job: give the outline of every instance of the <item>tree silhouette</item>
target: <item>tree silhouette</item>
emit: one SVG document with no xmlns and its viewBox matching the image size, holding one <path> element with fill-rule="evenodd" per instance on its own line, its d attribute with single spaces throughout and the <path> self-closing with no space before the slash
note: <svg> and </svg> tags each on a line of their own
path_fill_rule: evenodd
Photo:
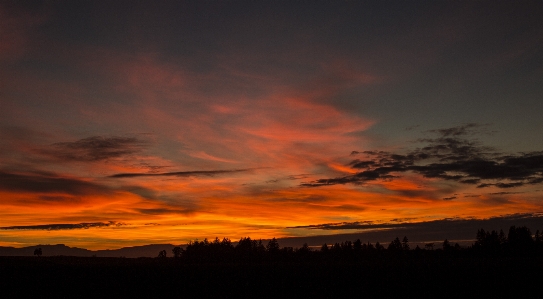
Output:
<svg viewBox="0 0 543 299">
<path fill-rule="evenodd" d="M 398 237 L 396 237 L 389 245 L 387 249 L 387 250 L 394 251 L 401 251 L 402 249 L 402 243 L 400 241 Z"/>
<path fill-rule="evenodd" d="M 490 232 L 483 229 L 477 230 L 476 241 L 474 245 L 475 248 L 480 248 L 488 252 L 488 251 L 496 253 L 500 250 L 503 244 L 504 234 L 499 233 L 494 230 Z"/>
<path fill-rule="evenodd" d="M 452 248 L 452 246 L 451 246 L 449 241 L 447 240 L 449 239 L 445 239 L 442 245 L 443 250 L 446 251 L 450 251 Z"/>
<path fill-rule="evenodd" d="M 408 239 L 405 235 L 402 241 L 402 249 L 405 250 L 409 250 L 410 248 L 408 243 Z"/>
<path fill-rule="evenodd" d="M 507 242 L 509 249 L 515 252 L 524 252 L 529 250 L 533 248 L 534 242 L 532 238 L 530 229 L 525 226 L 519 227 L 511 226 L 508 233 Z"/>
<path fill-rule="evenodd" d="M 297 253 L 303 256 L 308 255 L 311 251 L 311 250 L 306 242 L 305 244 L 304 242 L 303 246 L 296 251 Z"/>
<path fill-rule="evenodd" d="M 362 250 L 363 247 L 361 242 L 360 239 L 357 239 L 353 244 L 353 249 L 358 252 Z"/>
<path fill-rule="evenodd" d="M 231 245 L 231 240 L 228 238 L 223 238 L 223 239 L 220 244 L 221 248 L 225 249 L 229 249 L 233 248 L 232 243 Z"/>
<path fill-rule="evenodd" d="M 350 241 L 344 241 L 346 242 L 342 242 L 340 246 L 343 251 L 350 252 L 353 248 L 353 243 Z"/>
<path fill-rule="evenodd" d="M 172 249 L 172 252 L 174 256 L 174 258 L 180 258 L 183 251 L 183 249 L 181 247 L 177 246 Z"/>
<path fill-rule="evenodd" d="M 486 239 L 486 232 L 483 230 L 485 229 L 481 229 L 477 231 L 476 237 L 476 241 L 474 245 L 478 247 L 485 247 Z"/>
<path fill-rule="evenodd" d="M 34 255 L 39 256 L 37 257 L 41 257 L 42 253 L 42 248 L 36 248 L 34 251 Z"/>
<path fill-rule="evenodd" d="M 505 235 L 503 230 L 501 229 L 500 228 L 500 232 L 498 236 L 498 240 L 500 244 L 501 245 L 505 244 L 507 241 L 507 239 Z"/>
<path fill-rule="evenodd" d="M 184 250 L 179 246 L 172 248 L 174 258 L 182 257 L 184 261 L 196 262 L 229 263 L 247 263 L 279 261 L 292 261 L 299 259 L 305 262 L 321 259 L 333 262 L 345 262 L 350 261 L 359 262 L 377 256 L 387 256 L 388 254 L 380 243 L 376 242 L 375 246 L 370 243 L 362 243 L 359 238 L 353 242 L 349 240 L 329 246 L 325 243 L 321 246 L 320 251 L 312 251 L 306 242 L 301 248 L 286 247 L 280 248 L 276 238 L 270 239 L 265 247 L 261 240 L 255 240 L 248 237 L 240 239 L 234 247 L 229 239 L 225 238 L 221 241 L 217 238 L 210 243 L 207 239 L 191 241 Z M 407 235 L 402 239 L 396 238 L 385 248 L 398 258 L 441 256 L 442 252 L 448 252 L 444 256 L 450 257 L 477 256 L 496 256 L 527 255 L 543 254 L 543 236 L 540 231 L 536 232 L 534 241 L 529 230 L 526 226 L 520 227 L 511 226 L 507 238 L 502 230 L 486 231 L 480 228 L 477 232 L 477 240 L 471 247 L 461 248 L 458 243 L 454 244 L 447 239 L 438 245 L 442 249 L 435 252 L 422 252 L 419 246 L 411 251 Z M 426 243 L 422 249 L 433 250 L 436 243 Z M 166 250 L 162 250 L 157 257 L 166 258 Z M 39 256 L 37 248 L 34 254 Z"/>
<path fill-rule="evenodd" d="M 275 237 L 269 241 L 266 247 L 266 250 L 269 252 L 274 252 L 274 253 L 279 251 L 280 247 L 279 248 L 279 244 Z"/>
<path fill-rule="evenodd" d="M 321 247 L 320 251 L 323 252 L 329 252 L 329 249 L 327 244 L 325 242 Z"/>
<path fill-rule="evenodd" d="M 257 245 L 256 240 L 251 240 L 250 236 L 246 238 L 241 238 L 235 248 L 237 251 L 242 252 L 249 252 L 253 250 Z"/>
</svg>

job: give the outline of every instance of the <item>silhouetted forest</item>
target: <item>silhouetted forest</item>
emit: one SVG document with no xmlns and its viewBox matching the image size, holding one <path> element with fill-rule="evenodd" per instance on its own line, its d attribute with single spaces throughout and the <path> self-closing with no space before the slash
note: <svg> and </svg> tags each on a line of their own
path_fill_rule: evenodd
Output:
<svg viewBox="0 0 543 299">
<path fill-rule="evenodd" d="M 424 249 L 417 246 L 412 249 L 406 235 L 401 240 L 397 237 L 388 244 L 373 243 L 362 243 L 360 239 L 332 244 L 323 244 L 319 250 L 313 250 L 306 244 L 299 248 L 282 247 L 274 237 L 265 244 L 262 240 L 254 240 L 249 237 L 240 239 L 235 246 L 229 239 L 225 238 L 221 240 L 217 238 L 211 242 L 206 239 L 202 241 L 192 241 L 185 248 L 175 247 L 172 251 L 172 257 L 180 259 L 187 263 L 243 263 L 266 262 L 354 262 L 374 257 L 391 258 L 403 257 L 408 258 L 422 256 L 430 257 L 441 256 L 472 257 L 499 256 L 505 257 L 526 256 L 536 257 L 543 255 L 543 235 L 538 230 L 533 237 L 530 229 L 524 226 L 520 227 L 511 226 L 506 235 L 503 230 L 497 231 L 487 231 L 480 229 L 476 234 L 476 243 L 464 249 L 457 244 L 452 244 L 446 239 L 440 244 L 431 243 L 425 244 Z M 157 257 L 167 257 L 166 251 L 161 251 Z"/>
<path fill-rule="evenodd" d="M 269 298 L 303 296 L 326 298 L 337 296 L 368 296 L 420 298 L 437 297 L 476 297 L 509 298 L 513 297 L 542 298 L 541 278 L 543 274 L 543 235 L 538 231 L 534 234 L 526 227 L 511 226 L 508 232 L 480 230 L 476 232 L 476 240 L 470 247 L 461 247 L 446 240 L 438 244 L 428 243 L 423 248 L 410 246 L 407 236 L 395 238 L 388 244 L 364 243 L 359 240 L 322 245 L 320 249 L 312 249 L 306 244 L 300 248 L 282 247 L 275 238 L 265 242 L 247 237 L 234 244 L 230 239 L 193 241 L 184 248 L 176 247 L 171 252 L 159 251 L 156 258 L 124 258 L 72 257 L 41 257 L 42 251 L 37 249 L 34 257 L 0 257 L 0 297 L 42 296 L 60 298 L 84 297 L 107 298 L 145 298 L 163 296 L 185 297 L 191 293 L 206 298 L 244 298 L 248 297 Z"/>
</svg>

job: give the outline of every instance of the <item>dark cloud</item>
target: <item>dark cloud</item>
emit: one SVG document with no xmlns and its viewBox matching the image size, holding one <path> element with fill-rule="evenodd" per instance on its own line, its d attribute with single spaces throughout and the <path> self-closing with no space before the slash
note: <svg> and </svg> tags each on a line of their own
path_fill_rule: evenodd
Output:
<svg viewBox="0 0 543 299">
<path fill-rule="evenodd" d="M 459 136 L 471 134 L 475 133 L 474 130 L 475 129 L 480 127 L 480 125 L 474 123 L 470 123 L 461 126 L 449 128 L 433 130 L 428 131 L 428 132 L 437 133 L 445 137 L 452 136 Z"/>
<path fill-rule="evenodd" d="M 495 151 L 491 148 L 480 145 L 477 141 L 465 139 L 465 135 L 476 134 L 477 124 L 468 124 L 466 125 L 452 128 L 429 131 L 440 136 L 436 138 L 428 138 L 417 140 L 427 145 L 404 154 L 400 154 L 381 151 L 367 151 L 361 152 L 353 151 L 350 155 L 365 155 L 365 159 L 356 159 L 347 164 L 353 168 L 361 171 L 353 175 L 335 178 L 320 179 L 310 182 L 301 184 L 302 186 L 313 187 L 338 184 L 362 184 L 369 181 L 380 180 L 391 180 L 398 177 L 404 172 L 412 172 L 420 174 L 428 178 L 436 178 L 454 181 L 465 184 L 478 184 L 479 188 L 494 186 L 501 188 L 512 188 L 530 184 L 538 184 L 543 182 L 543 152 L 522 153 L 517 155 L 506 155 Z"/>
<path fill-rule="evenodd" d="M 109 195 L 117 191 L 127 191 L 147 199 L 156 199 L 160 198 L 159 194 L 154 190 L 145 187 L 129 185 L 112 188 L 102 185 L 74 178 L 64 178 L 54 173 L 39 171 L 25 174 L 5 172 L 0 171 L 0 190 L 19 192 L 44 193 L 38 197 L 41 200 L 53 202 L 76 202 L 81 201 L 81 195 Z"/>
<path fill-rule="evenodd" d="M 0 230 L 62 230 L 81 229 L 85 229 L 99 227 L 97 228 L 104 227 L 116 227 L 128 225 L 126 223 L 111 221 L 108 222 L 94 222 L 88 223 L 66 224 L 50 224 L 38 225 L 22 226 L 18 226 L 0 227 Z"/>
<path fill-rule="evenodd" d="M 533 227 L 538 227 L 543 226 L 543 213 L 522 213 L 520 214 L 513 214 L 487 218 L 488 219 L 458 218 L 447 218 L 438 220 L 412 223 L 413 222 L 403 222 L 405 221 L 414 220 L 409 218 L 403 219 L 394 219 L 388 223 L 376 224 L 370 221 L 331 223 L 302 226 L 286 227 L 289 228 L 301 228 L 327 230 L 349 230 L 353 229 L 360 230 L 368 230 L 394 228 L 405 227 L 416 227 L 435 228 L 447 226 L 451 224 L 461 227 L 463 225 L 468 224 L 474 227 L 495 226 L 496 223 L 506 222 L 514 224 L 524 222 L 536 223 L 531 225 Z"/>
<path fill-rule="evenodd" d="M 51 173 L 39 174 L 38 173 L 22 174 L 3 172 L 0 171 L 0 190 L 19 192 L 48 193 L 61 193 L 75 195 L 104 194 L 110 194 L 112 191 L 107 187 L 81 180 L 72 178 L 66 178 L 57 176 Z"/>
<path fill-rule="evenodd" d="M 371 222 L 355 222 L 335 223 L 295 227 L 315 230 L 312 236 L 283 239 L 278 240 L 282 246 L 301 246 L 304 242 L 317 247 L 324 243 L 331 244 L 348 240 L 352 241 L 359 239 L 363 242 L 379 242 L 386 245 L 395 238 L 407 236 L 412 246 L 433 242 L 440 247 L 445 238 L 452 242 L 457 242 L 464 246 L 472 245 L 475 241 L 477 231 L 482 228 L 487 231 L 503 229 L 506 234 L 511 225 L 529 227 L 533 232 L 537 230 L 541 231 L 543 227 L 543 213 L 528 213 L 499 216 L 485 219 L 465 218 L 450 218 L 432 221 L 413 223 L 400 223 L 378 224 Z M 334 234 L 318 235 L 318 230 L 337 230 Z"/>
<path fill-rule="evenodd" d="M 442 189 L 438 190 L 429 190 L 422 188 L 420 189 L 401 189 L 395 190 L 395 193 L 405 197 L 414 198 L 421 197 L 431 199 L 437 199 L 441 198 L 446 195 L 448 195 L 454 190 L 449 190 L 449 188 Z"/>
<path fill-rule="evenodd" d="M 491 195 L 506 195 L 517 194 L 521 194 L 525 192 L 495 192 L 493 193 L 488 193 Z"/>
<path fill-rule="evenodd" d="M 146 188 L 139 186 L 122 186 L 121 189 L 124 190 L 128 191 L 134 194 L 136 194 L 143 198 L 150 199 L 155 199 L 159 197 L 159 193 L 154 190 L 147 188 Z"/>
<path fill-rule="evenodd" d="M 406 131 L 410 131 L 415 129 L 421 126 L 419 125 L 414 125 L 412 126 L 406 127 L 405 129 Z"/>
<path fill-rule="evenodd" d="M 455 196 L 451 196 L 453 197 L 446 197 L 442 199 L 444 200 L 452 200 L 458 198 Z"/>
<path fill-rule="evenodd" d="M 164 169 L 170 168 L 173 166 L 156 165 L 152 165 L 148 163 L 142 162 L 132 165 L 132 167 L 143 169 L 145 169 L 150 173 L 158 173 L 162 171 L 164 171 Z"/>
<path fill-rule="evenodd" d="M 495 186 L 501 188 L 510 188 L 523 186 L 523 185 L 527 183 L 523 182 L 515 182 L 513 183 L 497 183 L 493 184 L 489 183 L 481 184 L 476 188 L 484 188 L 492 186 Z"/>
<path fill-rule="evenodd" d="M 480 183 L 480 179 L 466 179 L 464 180 L 460 180 L 460 183 L 469 184 L 478 184 Z"/>
<path fill-rule="evenodd" d="M 285 180 L 293 181 L 294 180 L 299 180 L 307 178 L 310 175 L 306 174 L 300 174 L 296 175 L 289 175 L 285 177 L 279 178 L 274 179 L 266 181 L 266 183 L 277 183 L 282 181 Z"/>
<path fill-rule="evenodd" d="M 115 174 L 108 177 L 113 178 L 130 178 L 134 177 L 153 176 L 175 176 L 179 177 L 200 176 L 211 176 L 221 174 L 235 173 L 244 172 L 252 170 L 253 169 L 237 169 L 233 170 L 223 170 L 201 171 L 193 171 L 177 172 L 155 173 L 123 173 Z"/>
<path fill-rule="evenodd" d="M 407 217 L 405 218 L 396 218 L 389 220 L 392 222 L 396 222 L 400 223 L 405 222 L 416 220 L 417 220 L 417 218 L 411 217 Z"/>
<path fill-rule="evenodd" d="M 136 138 L 130 137 L 110 137 L 94 136 L 71 142 L 65 142 L 55 143 L 52 145 L 53 149 L 48 149 L 41 152 L 45 154 L 61 160 L 74 161 L 82 161 L 89 162 L 107 160 L 113 158 L 117 158 L 134 154 L 142 150 L 146 143 Z"/>
<path fill-rule="evenodd" d="M 296 180 L 303 179 L 308 177 L 308 174 L 301 174 L 297 175 L 289 175 L 287 178 L 287 180 Z"/>
</svg>

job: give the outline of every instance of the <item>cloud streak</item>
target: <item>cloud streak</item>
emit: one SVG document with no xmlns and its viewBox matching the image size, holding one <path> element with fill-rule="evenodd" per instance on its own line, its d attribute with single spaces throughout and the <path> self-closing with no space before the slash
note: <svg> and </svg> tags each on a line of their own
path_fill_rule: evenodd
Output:
<svg viewBox="0 0 543 299">
<path fill-rule="evenodd" d="M 229 174 L 245 172 L 250 171 L 255 169 L 236 169 L 232 170 L 222 170 L 200 171 L 186 171 L 176 172 L 154 173 L 123 173 L 115 174 L 108 177 L 113 178 L 125 178 L 146 177 L 150 177 L 173 176 L 179 177 L 202 176 L 211 176 L 223 174 Z"/>
<path fill-rule="evenodd" d="M 465 139 L 466 135 L 475 134 L 474 129 L 479 127 L 475 124 L 467 124 L 467 125 L 431 131 L 440 135 L 436 138 L 425 138 L 418 141 L 428 144 L 404 154 L 393 153 L 384 151 L 367 151 L 359 152 L 355 151 L 350 155 L 366 155 L 367 159 L 354 159 L 348 165 L 358 173 L 351 175 L 327 179 L 319 179 L 312 182 L 302 183 L 302 186 L 311 187 L 316 187 L 339 184 L 362 184 L 367 182 L 380 180 L 382 181 L 393 180 L 400 177 L 402 173 L 411 172 L 419 174 L 426 178 L 440 179 L 454 181 L 465 184 L 473 184 L 480 188 L 495 186 L 499 188 L 512 188 L 527 185 L 539 184 L 543 182 L 543 152 L 522 153 L 517 155 L 508 155 L 494 151 L 491 148 L 479 145 L 478 142 Z"/>
<path fill-rule="evenodd" d="M 110 189 L 104 186 L 83 180 L 74 178 L 61 177 L 51 173 L 33 174 L 20 174 L 0 171 L 0 190 L 6 191 L 17 192 L 46 193 L 62 193 L 76 195 L 105 195 L 113 193 Z"/>
<path fill-rule="evenodd" d="M 43 151 L 47 154 L 60 160 L 69 161 L 77 161 L 90 162 L 103 161 L 114 158 L 118 158 L 135 154 L 141 151 L 146 144 L 144 141 L 131 137 L 120 137 L 116 136 L 112 137 L 92 136 L 72 142 L 63 142 L 55 143 L 51 146 L 55 149 Z"/>
<path fill-rule="evenodd" d="M 537 227 L 542 224 L 543 218 L 543 213 L 520 213 L 491 217 L 482 219 L 472 218 L 448 218 L 430 221 L 416 222 L 408 222 L 409 219 L 394 219 L 397 220 L 387 223 L 375 223 L 372 221 L 350 222 L 332 223 L 302 226 L 286 227 L 290 229 L 299 228 L 303 228 L 315 230 L 370 230 L 381 229 L 419 227 L 431 228 L 448 227 L 460 227 L 468 225 L 476 227 L 479 226 L 488 226 L 490 223 L 493 227 L 498 223 L 502 222 L 517 223 L 524 221 L 532 223 L 531 227 Z"/>
<path fill-rule="evenodd" d="M 93 228 L 116 227 L 125 226 L 128 224 L 120 222 L 111 221 L 107 222 L 92 222 L 88 223 L 66 224 L 52 224 L 36 225 L 20 226 L 16 226 L 0 227 L 0 230 L 49 230 L 47 231 L 56 230 L 63 230 L 86 229 Z"/>
</svg>

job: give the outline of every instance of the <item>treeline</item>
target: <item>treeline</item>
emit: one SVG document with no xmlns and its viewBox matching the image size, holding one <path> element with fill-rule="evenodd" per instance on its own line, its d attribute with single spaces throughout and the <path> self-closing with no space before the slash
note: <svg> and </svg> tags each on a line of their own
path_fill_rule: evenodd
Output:
<svg viewBox="0 0 543 299">
<path fill-rule="evenodd" d="M 161 251 L 158 258 L 123 258 L 52 256 L 39 258 L 27 257 L 0 257 L 0 287 L 3 298 L 35 298 L 44 296 L 58 298 L 181 298 L 192 294 L 206 298 L 250 298 L 256 295 L 262 298 L 300 297 L 329 298 L 360 296 L 374 298 L 433 298 L 437 296 L 445 298 L 543 298 L 540 286 L 543 275 L 543 238 L 538 230 L 534 236 L 527 227 L 512 227 L 507 232 L 478 230 L 475 235 L 476 240 L 470 247 L 461 247 L 446 240 L 413 247 L 407 237 L 397 238 L 386 244 L 364 243 L 359 240 L 323 245 L 318 248 L 311 248 L 306 244 L 299 248 L 281 247 L 277 240 L 256 240 L 246 237 L 235 243 L 226 238 L 191 242 L 184 248 L 176 247 L 171 251 Z"/>
<path fill-rule="evenodd" d="M 530 229 L 524 226 L 521 227 L 511 226 L 506 237 L 504 230 L 496 231 L 486 231 L 482 229 L 478 230 L 476 237 L 476 242 L 471 247 L 472 251 L 483 252 L 489 254 L 520 254 L 522 255 L 540 253 L 543 251 L 543 231 L 541 234 L 539 230 L 537 230 L 533 238 Z"/>
<path fill-rule="evenodd" d="M 306 242 L 301 248 L 281 247 L 276 238 L 271 239 L 266 243 L 261 240 L 256 240 L 249 237 L 242 238 L 234 245 L 232 241 L 227 238 L 210 241 L 206 239 L 202 241 L 197 240 L 189 242 L 185 249 L 176 246 L 172 251 L 173 257 L 181 259 L 187 262 L 204 262 L 248 263 L 274 261 L 300 261 L 316 259 L 333 261 L 342 260 L 362 259 L 365 257 L 406 256 L 421 255 L 425 256 L 444 255 L 472 256 L 491 255 L 521 256 L 532 255 L 543 255 L 543 233 L 537 231 L 533 237 L 530 229 L 524 226 L 520 227 L 511 226 L 506 236 L 502 229 L 498 232 L 494 230 L 488 231 L 481 229 L 477 231 L 475 243 L 467 247 L 462 247 L 457 243 L 453 244 L 446 239 L 440 244 L 428 243 L 421 248 L 417 246 L 412 248 L 407 237 L 401 239 L 397 237 L 386 246 L 379 243 L 364 243 L 359 240 L 330 244 L 324 244 L 318 249 L 311 249 Z M 169 255 L 165 250 L 158 253 L 158 258 L 165 258 Z"/>
</svg>

